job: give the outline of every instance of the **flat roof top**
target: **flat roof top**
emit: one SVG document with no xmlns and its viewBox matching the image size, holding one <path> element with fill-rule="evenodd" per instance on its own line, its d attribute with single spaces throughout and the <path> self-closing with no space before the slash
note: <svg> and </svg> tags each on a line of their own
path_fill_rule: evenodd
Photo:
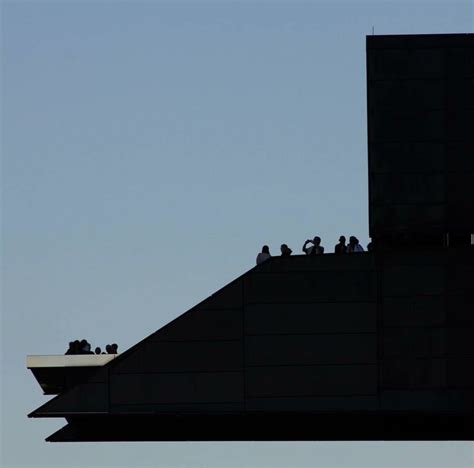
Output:
<svg viewBox="0 0 474 468">
<path fill-rule="evenodd" d="M 26 361 L 27 369 L 38 368 L 65 367 L 80 367 L 101 366 L 109 362 L 118 356 L 120 354 L 102 354 L 98 355 L 92 354 L 81 354 L 79 355 L 28 355 Z"/>
<path fill-rule="evenodd" d="M 474 33 L 453 33 L 451 34 L 422 34 L 400 35 L 366 35 L 366 43 L 367 49 L 414 48 L 442 48 L 446 47 L 450 48 L 455 47 L 473 47 L 474 41 Z"/>
</svg>

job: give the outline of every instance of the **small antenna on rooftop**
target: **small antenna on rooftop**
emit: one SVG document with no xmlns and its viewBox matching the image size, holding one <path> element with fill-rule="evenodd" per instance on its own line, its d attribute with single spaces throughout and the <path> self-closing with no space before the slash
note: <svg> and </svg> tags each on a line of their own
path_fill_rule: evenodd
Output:
<svg viewBox="0 0 474 468">
<path fill-rule="evenodd" d="M 374 35 L 374 26 L 372 26 L 372 35 Z"/>
</svg>

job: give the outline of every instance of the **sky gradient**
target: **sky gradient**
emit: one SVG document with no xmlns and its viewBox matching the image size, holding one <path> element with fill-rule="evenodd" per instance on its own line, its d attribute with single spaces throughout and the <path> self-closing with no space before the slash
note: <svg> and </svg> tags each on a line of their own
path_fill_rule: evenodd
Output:
<svg viewBox="0 0 474 468">
<path fill-rule="evenodd" d="M 69 340 L 87 338 L 94 347 L 117 341 L 122 352 L 252 267 L 263 243 L 276 255 L 282 242 L 299 254 L 304 240 L 319 234 L 327 251 L 332 251 L 340 235 L 356 235 L 364 246 L 368 243 L 367 140 L 365 36 L 373 34 L 474 33 L 473 1 L 268 1 L 38 1 L 2 1 L 1 10 L 2 300 L 1 467 L 11 467 L 317 467 L 473 467 L 473 443 L 212 443 L 48 444 L 43 439 L 65 424 L 60 420 L 28 420 L 26 415 L 47 400 L 25 364 L 27 354 L 64 354 Z"/>
</svg>

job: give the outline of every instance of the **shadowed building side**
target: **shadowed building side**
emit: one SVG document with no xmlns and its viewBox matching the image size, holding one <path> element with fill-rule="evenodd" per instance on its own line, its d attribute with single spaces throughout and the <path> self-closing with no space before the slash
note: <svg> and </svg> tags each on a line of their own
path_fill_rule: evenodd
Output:
<svg viewBox="0 0 474 468">
<path fill-rule="evenodd" d="M 87 382 L 65 392 L 32 413 L 33 417 L 66 417 L 70 425 L 49 440 L 142 440 L 281 440 L 406 438 L 442 438 L 457 433 L 456 438 L 472 438 L 474 399 L 472 374 L 463 371 L 472 368 L 474 361 L 472 341 L 465 339 L 474 333 L 473 318 L 468 304 L 469 288 L 449 279 L 468 274 L 474 280 L 472 249 L 435 251 L 337 256 L 275 258 L 253 269 L 174 321 L 104 366 Z M 447 312 L 447 306 L 454 303 L 458 306 L 452 314 Z M 90 427 L 101 428 L 95 439 Z"/>
</svg>

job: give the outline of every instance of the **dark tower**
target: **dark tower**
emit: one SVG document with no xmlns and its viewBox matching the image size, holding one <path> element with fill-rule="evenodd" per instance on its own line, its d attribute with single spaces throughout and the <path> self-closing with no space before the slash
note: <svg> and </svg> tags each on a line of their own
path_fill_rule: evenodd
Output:
<svg viewBox="0 0 474 468">
<path fill-rule="evenodd" d="M 380 246 L 396 247 L 412 245 L 423 248 L 428 245 L 439 246 L 470 245 L 474 226 L 474 34 L 454 34 L 450 35 L 388 36 L 367 36 L 367 75 L 370 236 Z"/>
</svg>

